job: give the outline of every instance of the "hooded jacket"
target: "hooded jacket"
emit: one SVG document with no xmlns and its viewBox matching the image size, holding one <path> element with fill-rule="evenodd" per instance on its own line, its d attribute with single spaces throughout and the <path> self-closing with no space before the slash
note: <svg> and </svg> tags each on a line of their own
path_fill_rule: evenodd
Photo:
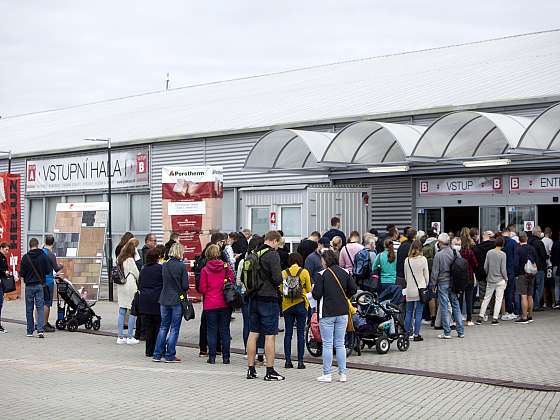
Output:
<svg viewBox="0 0 560 420">
<path fill-rule="evenodd" d="M 235 280 L 234 274 L 229 265 L 221 260 L 209 260 L 201 271 L 200 282 L 200 292 L 204 295 L 203 304 L 204 310 L 221 309 L 229 308 L 228 307 L 224 300 L 223 293 L 223 287 L 226 281 L 233 283 Z"/>
<path fill-rule="evenodd" d="M 24 279 L 24 283 L 29 286 L 34 284 L 45 283 L 46 275 L 55 270 L 50 260 L 41 249 L 36 248 L 31 250 L 22 258 L 20 271 L 19 274 Z M 32 263 L 37 273 L 33 270 Z M 41 278 L 36 278 L 38 274 Z"/>
</svg>

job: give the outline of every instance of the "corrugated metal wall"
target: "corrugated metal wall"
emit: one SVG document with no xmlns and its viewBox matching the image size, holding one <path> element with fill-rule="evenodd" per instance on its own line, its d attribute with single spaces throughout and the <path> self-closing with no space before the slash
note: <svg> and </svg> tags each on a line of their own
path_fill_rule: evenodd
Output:
<svg viewBox="0 0 560 420">
<path fill-rule="evenodd" d="M 412 211 L 414 207 L 414 197 L 413 182 L 411 177 L 385 177 L 371 179 L 371 193 L 370 197 L 371 219 L 371 227 L 384 231 L 387 224 L 393 223 L 402 229 L 403 226 L 414 224 L 412 218 Z"/>
<path fill-rule="evenodd" d="M 308 188 L 308 194 L 309 198 L 308 231 L 318 230 L 322 233 L 330 228 L 330 220 L 333 216 L 337 216 L 341 218 L 342 230 L 347 233 L 353 230 L 363 233 L 368 229 L 369 211 L 367 206 L 363 204 L 363 193 L 369 193 L 368 187 L 352 188 L 336 187 L 338 188 Z"/>
</svg>

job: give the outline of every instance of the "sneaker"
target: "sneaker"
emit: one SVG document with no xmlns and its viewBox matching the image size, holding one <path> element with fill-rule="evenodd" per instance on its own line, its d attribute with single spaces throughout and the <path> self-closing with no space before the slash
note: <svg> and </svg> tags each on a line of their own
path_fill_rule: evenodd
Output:
<svg viewBox="0 0 560 420">
<path fill-rule="evenodd" d="M 421 322 L 422 325 L 431 325 L 431 321 L 428 321 L 423 319 Z"/>
<path fill-rule="evenodd" d="M 450 339 L 452 338 L 451 335 L 447 335 L 443 333 L 441 334 L 440 335 L 439 333 L 438 338 L 443 339 Z"/>
<path fill-rule="evenodd" d="M 487 322 L 488 320 L 488 315 L 484 315 L 483 320 L 484 318 L 484 322 Z"/>
<path fill-rule="evenodd" d="M 347 382 L 347 375 L 345 374 L 340 374 L 339 377 L 339 382 L 343 382 L 343 383 Z"/>
<path fill-rule="evenodd" d="M 424 340 L 422 336 L 420 335 L 416 336 L 414 336 L 413 341 L 416 342 L 420 342 Z"/>
<path fill-rule="evenodd" d="M 476 325 L 481 325 L 483 322 L 483 318 L 481 318 L 479 317 L 475 322 Z"/>
<path fill-rule="evenodd" d="M 38 338 L 44 339 L 42 338 L 44 338 L 44 334 L 43 332 L 39 332 L 38 334 Z"/>
<path fill-rule="evenodd" d="M 44 331 L 48 333 L 50 333 L 55 332 L 55 328 L 51 325 L 48 323 L 47 323 L 44 328 Z"/>
<path fill-rule="evenodd" d="M 208 352 L 204 351 L 200 351 L 199 353 L 199 357 L 204 357 L 208 356 Z"/>
<path fill-rule="evenodd" d="M 175 356 L 173 359 L 165 359 L 165 363 L 180 363 L 183 361 L 180 358 Z"/>
<path fill-rule="evenodd" d="M 152 361 L 155 362 L 161 362 L 161 358 L 154 358 L 156 357 L 152 358 Z"/>
<path fill-rule="evenodd" d="M 331 374 L 327 374 L 329 375 L 323 375 L 317 378 L 317 381 L 325 383 L 330 383 L 332 382 L 332 378 Z"/>
<path fill-rule="evenodd" d="M 499 325 L 499 323 L 498 319 L 493 319 L 491 324 L 494 325 Z"/>
<path fill-rule="evenodd" d="M 553 309 L 560 309 L 560 304 L 555 304 L 553 307 Z"/>
<path fill-rule="evenodd" d="M 247 371 L 247 379 L 254 379 L 258 378 L 258 375 L 256 369 L 253 367 L 249 367 Z"/>
<path fill-rule="evenodd" d="M 528 317 L 527 319 L 528 323 L 533 323 L 534 321 L 532 317 Z"/>
<path fill-rule="evenodd" d="M 306 369 L 306 367 L 304 363 L 302 362 L 298 362 L 297 369 Z"/>
<path fill-rule="evenodd" d="M 27 335 L 25 336 L 29 337 L 33 337 L 34 336 L 33 333 L 27 333 Z"/>
<path fill-rule="evenodd" d="M 467 321 L 466 324 L 466 326 L 474 326 L 475 324 L 471 321 Z"/>
<path fill-rule="evenodd" d="M 216 362 L 215 363 L 215 358 L 210 357 L 207 359 L 207 363 L 210 364 L 215 364 Z"/>
<path fill-rule="evenodd" d="M 507 313 L 502 314 L 500 318 L 505 321 L 505 320 L 509 320 L 511 316 L 511 314 L 506 312 Z"/>
<path fill-rule="evenodd" d="M 294 367 L 291 361 L 286 361 L 285 364 L 285 368 L 288 369 L 292 368 Z"/>
<path fill-rule="evenodd" d="M 7 331 L 3 328 L 4 327 L 0 325 L 0 333 L 3 334 L 7 333 Z"/>
<path fill-rule="evenodd" d="M 139 343 L 140 341 L 134 338 L 135 337 L 131 337 L 126 339 L 126 344 L 131 345 L 135 345 Z"/>
<path fill-rule="evenodd" d="M 458 338 L 462 339 L 466 337 L 465 336 L 464 334 L 458 334 Z"/>
<path fill-rule="evenodd" d="M 265 381 L 280 381 L 285 380 L 285 377 L 276 372 L 273 368 L 271 371 L 267 372 L 264 378 Z"/>
<path fill-rule="evenodd" d="M 223 364 L 230 364 L 230 358 L 223 358 Z"/>
<path fill-rule="evenodd" d="M 126 338 L 122 337 L 121 337 L 117 338 L 117 339 L 116 343 L 120 345 L 121 344 L 126 344 L 127 341 Z"/>
<path fill-rule="evenodd" d="M 529 323 L 528 319 L 519 318 L 513 322 L 516 324 L 527 324 Z"/>
</svg>

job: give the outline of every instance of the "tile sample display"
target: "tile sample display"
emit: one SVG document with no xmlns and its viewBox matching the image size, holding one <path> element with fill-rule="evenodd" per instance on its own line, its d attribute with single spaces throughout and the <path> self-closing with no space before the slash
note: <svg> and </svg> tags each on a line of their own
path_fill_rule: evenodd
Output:
<svg viewBox="0 0 560 420">
<path fill-rule="evenodd" d="M 81 225 L 83 227 L 105 227 L 107 223 L 108 219 L 108 211 L 84 211 L 82 216 Z"/>
<path fill-rule="evenodd" d="M 99 258 L 103 256 L 103 250 L 105 235 L 105 227 L 82 227 L 80 235 L 80 238 L 77 255 L 79 257 L 92 257 Z"/>
<path fill-rule="evenodd" d="M 54 233 L 61 232 L 67 233 L 70 232 L 74 232 L 78 233 L 81 227 L 83 212 L 79 211 L 58 211 L 57 209 L 55 220 Z"/>
<path fill-rule="evenodd" d="M 54 252 L 57 258 L 64 257 L 75 256 L 78 248 L 80 237 L 80 233 L 54 233 L 55 245 Z"/>
</svg>

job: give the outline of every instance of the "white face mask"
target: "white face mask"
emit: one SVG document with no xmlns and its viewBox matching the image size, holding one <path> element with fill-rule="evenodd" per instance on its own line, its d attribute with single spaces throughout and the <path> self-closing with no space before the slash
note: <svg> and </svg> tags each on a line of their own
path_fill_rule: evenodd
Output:
<svg viewBox="0 0 560 420">
<path fill-rule="evenodd" d="M 459 245 L 453 245 L 453 249 L 457 250 L 455 251 L 459 251 L 461 250 L 461 246 Z"/>
</svg>

